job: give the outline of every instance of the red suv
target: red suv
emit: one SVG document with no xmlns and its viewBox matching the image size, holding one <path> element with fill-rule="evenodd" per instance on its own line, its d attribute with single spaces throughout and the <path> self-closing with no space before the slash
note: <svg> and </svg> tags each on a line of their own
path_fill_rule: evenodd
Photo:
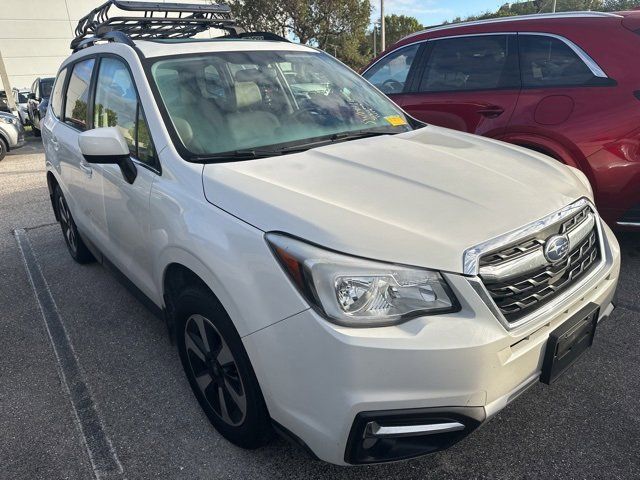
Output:
<svg viewBox="0 0 640 480">
<path fill-rule="evenodd" d="M 592 183 L 600 213 L 610 225 L 619 229 L 640 229 L 640 62 L 640 11 L 614 13 L 591 12 L 533 15 L 464 23 L 432 28 L 404 38 L 384 53 L 365 70 L 363 75 L 415 118 L 433 124 L 499 139 L 542 152 L 583 171 Z"/>
</svg>

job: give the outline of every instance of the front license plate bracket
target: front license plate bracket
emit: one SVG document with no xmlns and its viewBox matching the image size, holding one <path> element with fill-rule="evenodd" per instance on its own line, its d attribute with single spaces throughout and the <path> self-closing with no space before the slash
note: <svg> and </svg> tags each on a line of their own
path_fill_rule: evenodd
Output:
<svg viewBox="0 0 640 480">
<path fill-rule="evenodd" d="M 593 343 L 599 315 L 599 306 L 594 303 L 589 303 L 577 313 L 550 334 L 545 351 L 540 381 L 546 384 L 551 384 L 577 360 Z"/>
</svg>

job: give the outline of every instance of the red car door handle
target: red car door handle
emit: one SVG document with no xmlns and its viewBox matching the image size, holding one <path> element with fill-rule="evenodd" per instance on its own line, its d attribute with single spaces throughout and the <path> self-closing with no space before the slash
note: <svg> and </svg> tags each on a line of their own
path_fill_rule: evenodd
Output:
<svg viewBox="0 0 640 480">
<path fill-rule="evenodd" d="M 483 116 L 489 118 L 495 118 L 499 116 L 503 113 L 504 113 L 504 108 L 503 108 L 499 106 L 489 106 L 487 107 L 481 108 L 477 110 L 478 113 Z"/>
</svg>

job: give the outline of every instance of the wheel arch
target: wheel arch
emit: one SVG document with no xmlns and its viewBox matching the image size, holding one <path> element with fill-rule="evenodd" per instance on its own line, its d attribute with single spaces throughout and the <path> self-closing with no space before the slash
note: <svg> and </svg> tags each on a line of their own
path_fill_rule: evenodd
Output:
<svg viewBox="0 0 640 480">
<path fill-rule="evenodd" d="M 59 222 L 60 219 L 58 210 L 55 204 L 54 197 L 55 188 L 60 185 L 54 174 L 49 170 L 47 170 L 46 176 L 49 193 L 50 200 L 54 214 L 55 219 Z"/>
<path fill-rule="evenodd" d="M 5 133 L 0 130 L 0 141 L 2 141 L 5 147 L 6 152 L 8 152 L 11 150 L 9 144 L 9 142 L 5 134 Z"/>
<path fill-rule="evenodd" d="M 198 259 L 184 249 L 172 249 L 170 260 L 164 261 L 159 281 L 169 330 L 172 335 L 174 331 L 174 317 L 175 307 L 174 302 L 177 294 L 183 287 L 195 285 L 207 290 L 231 319 L 240 336 L 244 335 L 248 332 L 239 311 L 235 306 L 223 283 Z"/>
<path fill-rule="evenodd" d="M 512 132 L 497 139 L 514 144 L 543 154 L 553 158 L 558 161 L 578 169 L 585 173 L 592 184 L 595 184 L 595 179 L 589 164 L 581 150 L 575 145 L 567 141 L 560 141 L 547 136 L 533 133 L 524 133 Z"/>
</svg>

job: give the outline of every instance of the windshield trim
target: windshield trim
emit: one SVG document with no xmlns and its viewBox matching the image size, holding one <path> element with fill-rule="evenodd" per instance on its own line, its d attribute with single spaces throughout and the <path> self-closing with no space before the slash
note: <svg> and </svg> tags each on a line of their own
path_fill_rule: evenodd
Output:
<svg viewBox="0 0 640 480">
<path fill-rule="evenodd" d="M 153 99 L 159 111 L 172 143 L 174 147 L 182 159 L 190 163 L 200 164 L 207 163 L 226 163 L 234 161 L 243 161 L 251 159 L 224 159 L 205 161 L 202 158 L 219 154 L 195 154 L 186 148 L 179 136 L 169 113 L 166 108 L 157 84 L 154 78 L 152 70 L 153 65 L 161 61 L 186 58 L 199 57 L 209 54 L 223 53 L 225 52 L 208 51 L 210 52 L 198 52 L 167 55 L 141 59 L 141 63 L 153 95 Z M 425 125 L 414 119 L 395 103 L 356 72 L 353 73 L 358 76 L 368 85 L 405 116 L 411 129 L 419 128 Z M 295 144 L 310 143 L 314 140 L 326 138 L 326 136 L 302 139 L 298 141 L 279 144 L 274 144 L 239 150 L 256 150 L 275 149 L 281 147 L 295 146 Z M 314 48 L 316 54 L 326 56 L 351 70 L 348 66 L 324 52 Z M 298 49 L 280 51 L 298 53 Z M 279 156 L 282 154 L 276 151 L 273 156 Z M 390 132 L 389 135 L 406 132 Z M 324 146 L 324 142 L 320 141 L 318 146 Z M 355 131 L 345 133 L 355 134 L 359 131 Z M 349 141 L 349 138 L 342 141 Z M 254 50 L 245 50 L 249 52 Z M 318 147 L 309 147 L 313 149 Z M 221 154 L 230 152 L 221 152 Z"/>
</svg>

